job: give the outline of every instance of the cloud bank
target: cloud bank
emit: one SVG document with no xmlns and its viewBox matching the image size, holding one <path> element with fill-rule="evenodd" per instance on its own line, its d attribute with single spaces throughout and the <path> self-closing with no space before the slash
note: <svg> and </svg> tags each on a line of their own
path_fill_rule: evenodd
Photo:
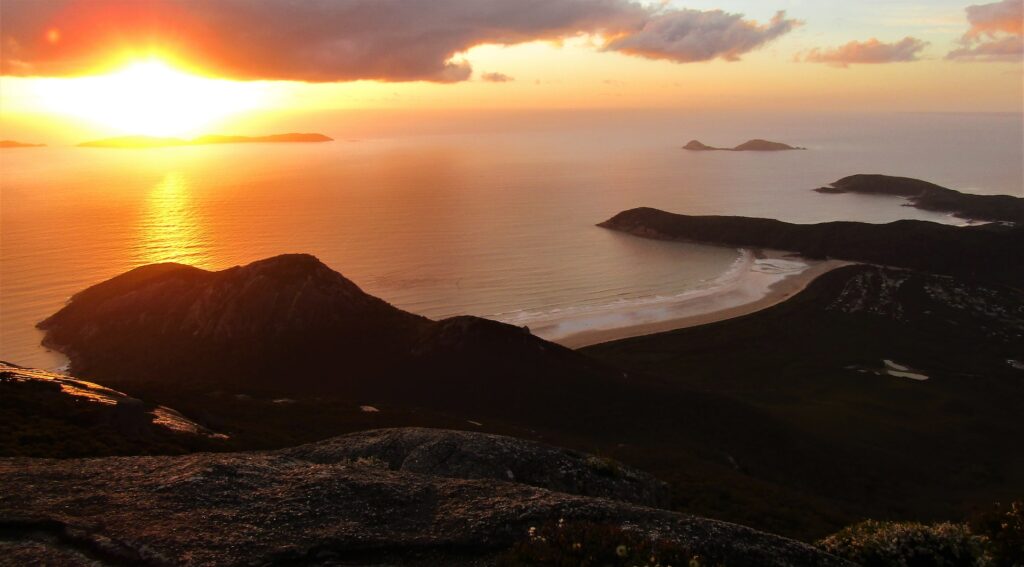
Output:
<svg viewBox="0 0 1024 567">
<path fill-rule="evenodd" d="M 920 52 L 928 45 L 924 41 L 911 37 L 907 37 L 898 42 L 886 43 L 874 38 L 862 42 L 858 41 L 852 41 L 840 47 L 829 49 L 814 48 L 804 55 L 803 60 L 808 62 L 823 63 L 839 67 L 845 68 L 852 64 L 877 64 L 918 61 Z"/>
<path fill-rule="evenodd" d="M 680 63 L 702 61 L 720 58 L 730 61 L 738 60 L 741 55 L 756 49 L 789 32 L 801 23 L 795 20 L 786 19 L 785 12 L 779 11 L 768 24 L 763 25 L 743 19 L 742 15 L 727 13 L 719 10 L 707 11 L 684 9 L 671 11 L 656 15 L 647 20 L 641 29 L 621 36 L 610 42 L 604 49 L 655 59 L 664 59 Z"/>
<path fill-rule="evenodd" d="M 1004 0 L 996 3 L 968 6 L 965 10 L 970 27 L 961 40 L 961 47 L 952 51 L 947 55 L 947 59 L 974 61 L 1016 61 L 1024 58 L 1024 0 Z"/>
<path fill-rule="evenodd" d="M 215 74 L 238 79 L 294 80 L 316 82 L 362 80 L 455 82 L 469 79 L 473 70 L 456 56 L 481 43 L 509 45 L 539 40 L 556 40 L 588 33 L 612 38 L 604 49 L 644 57 L 682 62 L 716 59 L 734 60 L 791 30 L 798 23 L 781 13 L 764 25 L 725 12 L 688 10 L 644 6 L 629 0 L 67 0 L 1 0 L 0 5 L 0 74 L 60 76 L 89 73 L 128 51 L 143 54 L 154 51 L 194 63 Z"/>
</svg>

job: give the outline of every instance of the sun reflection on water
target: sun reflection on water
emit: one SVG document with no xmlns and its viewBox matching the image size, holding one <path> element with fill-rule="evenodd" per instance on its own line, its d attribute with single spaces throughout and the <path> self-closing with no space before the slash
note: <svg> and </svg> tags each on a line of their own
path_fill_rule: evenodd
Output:
<svg viewBox="0 0 1024 567">
<path fill-rule="evenodd" d="M 170 172 L 151 190 L 146 202 L 140 225 L 140 236 L 136 249 L 136 259 L 139 264 L 171 262 L 200 266 L 209 261 L 210 245 L 198 208 L 195 203 L 188 178 L 179 172 Z"/>
</svg>

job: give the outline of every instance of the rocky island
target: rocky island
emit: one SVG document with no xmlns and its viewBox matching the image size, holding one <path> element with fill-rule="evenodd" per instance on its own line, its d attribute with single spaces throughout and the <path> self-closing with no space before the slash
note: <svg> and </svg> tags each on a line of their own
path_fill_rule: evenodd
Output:
<svg viewBox="0 0 1024 567">
<path fill-rule="evenodd" d="M 965 193 L 917 179 L 884 175 L 859 174 L 843 178 L 828 186 L 815 189 L 819 193 L 830 194 L 851 193 L 887 195 L 907 198 L 910 206 L 925 210 L 951 213 L 955 216 L 971 220 L 1003 222 L 1024 224 L 1024 199 L 1008 195 L 981 195 Z"/>
<path fill-rule="evenodd" d="M 774 151 L 804 150 L 807 148 L 791 146 L 787 144 L 760 139 L 753 139 L 732 148 L 724 148 L 709 146 L 697 140 L 692 140 L 682 148 L 684 149 L 694 151 L 765 151 L 769 152 Z"/>
<path fill-rule="evenodd" d="M 316 143 L 334 141 L 330 137 L 316 133 L 289 133 L 276 135 L 258 136 L 207 135 L 191 139 L 144 136 L 125 136 L 85 142 L 78 144 L 79 147 L 102 148 L 147 148 L 223 144 L 256 143 Z"/>
</svg>

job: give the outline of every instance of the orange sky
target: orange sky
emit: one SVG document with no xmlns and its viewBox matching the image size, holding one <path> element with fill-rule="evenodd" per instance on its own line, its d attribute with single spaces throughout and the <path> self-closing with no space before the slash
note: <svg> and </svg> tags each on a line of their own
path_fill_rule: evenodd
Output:
<svg viewBox="0 0 1024 567">
<path fill-rule="evenodd" d="M 177 9 L 173 18 L 161 10 L 153 25 L 153 13 L 125 10 L 123 20 L 148 33 L 117 35 L 117 18 L 108 18 L 124 1 L 64 2 L 76 9 L 74 21 L 61 14 L 9 13 L 27 0 L 4 0 L 3 9 L 14 30 L 4 45 L 20 42 L 23 49 L 8 50 L 0 85 L 0 112 L 5 138 L 20 135 L 42 137 L 62 129 L 92 135 L 139 133 L 158 135 L 193 135 L 210 131 L 243 131 L 254 116 L 287 112 L 344 109 L 674 108 L 698 110 L 791 111 L 898 111 L 1021 112 L 1023 70 L 1020 57 L 1001 55 L 998 61 L 980 61 L 982 50 L 1021 40 L 1019 23 L 1000 23 L 1006 8 L 1016 9 L 1021 0 L 1003 0 L 974 13 L 963 3 L 941 1 L 932 20 L 898 19 L 908 3 L 895 2 L 892 14 L 877 14 L 877 26 L 866 13 L 855 25 L 837 26 L 823 6 L 780 14 L 736 0 L 719 13 L 699 2 L 653 7 L 613 1 L 614 12 L 593 14 L 587 0 L 559 0 L 587 8 L 572 22 L 532 17 L 510 23 L 507 30 L 489 33 L 508 45 L 476 44 L 484 34 L 458 27 L 465 50 L 456 42 L 419 57 L 401 34 L 421 31 L 386 28 L 345 44 L 357 64 L 319 47 L 302 60 L 284 58 L 257 64 L 242 63 L 239 46 L 227 49 L 208 37 L 219 23 L 211 19 L 167 33 L 163 21 L 198 21 L 200 15 L 188 13 L 189 0 L 166 0 Z M 275 34 L 267 43 L 290 47 L 302 33 Z M 62 27 L 49 21 L 95 22 L 103 16 L 106 27 Z M 679 24 L 708 28 L 696 36 L 679 38 Z M 750 35 L 745 44 L 722 44 L 738 33 Z M 105 9 L 83 19 L 82 9 L 106 5 Z M 970 51 L 970 58 L 946 59 L 958 49 Z M 254 14 L 249 25 L 259 25 L 271 15 Z M 338 46 L 337 38 L 325 37 L 319 45 Z M 441 5 L 461 8 L 457 0 L 445 0 Z M 296 81 L 289 77 L 315 77 L 317 82 Z M 381 75 L 389 82 L 359 79 Z"/>
</svg>

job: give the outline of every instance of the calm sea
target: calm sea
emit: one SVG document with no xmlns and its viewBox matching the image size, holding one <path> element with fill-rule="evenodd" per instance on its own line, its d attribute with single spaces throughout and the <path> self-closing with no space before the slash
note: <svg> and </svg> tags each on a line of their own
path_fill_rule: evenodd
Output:
<svg viewBox="0 0 1024 567">
<path fill-rule="evenodd" d="M 65 146 L 0 151 L 0 359 L 52 369 L 64 361 L 41 348 L 35 323 L 57 310 L 75 292 L 134 267 L 153 262 L 175 261 L 219 269 L 286 252 L 310 252 L 370 292 L 400 307 L 432 317 L 472 314 L 525 324 L 557 314 L 673 297 L 714 286 L 739 258 L 737 250 L 637 239 L 593 226 L 625 208 L 651 206 L 684 213 L 766 216 L 800 223 L 844 219 L 881 223 L 907 217 L 951 223 L 949 217 L 900 206 L 901 199 L 813 193 L 809 190 L 853 173 L 881 173 L 917 177 L 970 192 L 1024 195 L 1021 114 L 738 115 L 659 112 L 544 112 L 419 121 L 405 133 L 394 123 L 380 126 L 338 117 L 301 129 L 325 132 L 338 141 L 322 144 L 208 146 L 139 150 L 88 149 Z M 809 151 L 777 153 L 691 153 L 679 148 L 691 139 L 729 147 L 756 136 L 809 147 Z"/>
</svg>

